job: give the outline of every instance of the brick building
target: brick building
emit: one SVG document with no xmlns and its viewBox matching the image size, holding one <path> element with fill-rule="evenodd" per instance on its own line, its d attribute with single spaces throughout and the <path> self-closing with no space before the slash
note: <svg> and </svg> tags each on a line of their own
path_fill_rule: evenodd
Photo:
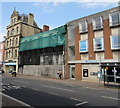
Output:
<svg viewBox="0 0 120 108">
<path fill-rule="evenodd" d="M 109 76 L 109 79 L 117 82 L 118 81 L 120 80 L 120 54 L 120 41 L 119 43 L 120 37 L 120 12 L 119 7 L 116 7 L 111 9 L 91 15 L 75 20 L 71 21 L 67 23 L 67 32 L 68 30 L 67 37 L 67 42 L 68 44 L 66 54 L 69 56 L 66 56 L 66 77 L 72 79 L 92 81 L 98 81 L 98 77 L 103 75 L 104 73 Z"/>
<path fill-rule="evenodd" d="M 4 51 L 5 41 L 1 41 L 3 42 L 0 42 L 0 70 L 3 69 L 4 57 L 4 53 L 5 49 Z"/>
<path fill-rule="evenodd" d="M 19 69 L 18 73 L 20 74 L 29 75 L 41 76 L 43 77 L 56 78 L 58 77 L 57 73 L 60 69 L 62 72 L 62 77 L 64 77 L 65 61 L 65 54 L 64 56 L 65 49 L 66 31 L 66 25 L 59 27 L 45 32 L 36 34 L 29 37 L 29 36 L 22 38 L 20 42 L 19 57 Z"/>
</svg>

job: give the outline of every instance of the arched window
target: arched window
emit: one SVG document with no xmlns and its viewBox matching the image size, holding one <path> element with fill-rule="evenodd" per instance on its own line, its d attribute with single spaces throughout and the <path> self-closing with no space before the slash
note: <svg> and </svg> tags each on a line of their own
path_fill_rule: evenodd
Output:
<svg viewBox="0 0 120 108">
<path fill-rule="evenodd" d="M 9 59 L 11 54 L 10 53 L 11 53 L 9 49 L 9 57 Z"/>
<path fill-rule="evenodd" d="M 10 38 L 10 48 L 12 44 L 12 40 Z"/>
<path fill-rule="evenodd" d="M 14 46 L 14 37 L 12 41 L 12 46 Z"/>
<path fill-rule="evenodd" d="M 9 30 L 7 33 L 7 36 L 9 36 Z"/>
<path fill-rule="evenodd" d="M 6 41 L 6 47 L 8 47 L 8 43 L 10 42 Z"/>
<path fill-rule="evenodd" d="M 14 24 L 16 22 L 16 18 L 14 18 Z"/>
<path fill-rule="evenodd" d="M 17 57 L 17 50 L 15 50 L 15 57 Z"/>
<path fill-rule="evenodd" d="M 16 47 L 18 43 L 18 38 L 16 38 Z"/>
<path fill-rule="evenodd" d="M 17 26 L 16 31 L 18 34 L 18 28 Z"/>
<path fill-rule="evenodd" d="M 12 35 L 14 35 L 14 29 L 12 29 Z"/>
<path fill-rule="evenodd" d="M 6 50 L 6 60 L 8 57 L 8 52 Z"/>
</svg>

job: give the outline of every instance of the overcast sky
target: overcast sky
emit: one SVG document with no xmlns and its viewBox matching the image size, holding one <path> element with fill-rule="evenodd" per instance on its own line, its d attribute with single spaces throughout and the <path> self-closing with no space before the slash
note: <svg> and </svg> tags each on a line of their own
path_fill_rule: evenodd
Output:
<svg viewBox="0 0 120 108">
<path fill-rule="evenodd" d="M 101 0 L 102 2 L 97 1 L 99 0 L 94 0 L 94 2 L 91 2 L 91 0 L 84 0 L 84 2 L 80 2 L 79 0 L 75 0 L 77 1 L 75 2 L 72 0 L 35 0 L 26 0 L 26 2 L 23 2 L 23 0 L 18 0 L 17 2 L 14 0 L 9 0 L 11 2 L 8 2 L 8 0 L 3 0 L 0 3 L 0 14 L 2 11 L 2 20 L 0 17 L 0 41 L 4 40 L 3 39 L 3 35 L 6 35 L 6 26 L 9 25 L 10 21 L 10 17 L 14 9 L 15 6 L 16 8 L 16 10 L 21 14 L 26 13 L 24 14 L 32 13 L 34 14 L 34 18 L 39 27 L 42 28 L 43 25 L 45 24 L 50 26 L 50 30 L 51 29 L 61 26 L 70 21 L 86 16 L 99 12 L 112 8 L 118 6 L 118 3 L 116 3 L 120 0 Z M 45 2 L 42 2 L 43 1 Z"/>
</svg>

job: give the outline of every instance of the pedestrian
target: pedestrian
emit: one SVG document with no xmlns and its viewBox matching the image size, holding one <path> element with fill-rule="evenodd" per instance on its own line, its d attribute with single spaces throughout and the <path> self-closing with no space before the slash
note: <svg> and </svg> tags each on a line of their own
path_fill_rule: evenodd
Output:
<svg viewBox="0 0 120 108">
<path fill-rule="evenodd" d="M 57 73 L 60 79 L 62 78 L 62 71 L 60 69 Z"/>
<path fill-rule="evenodd" d="M 2 74 L 6 73 L 5 72 L 2 68 Z"/>
</svg>

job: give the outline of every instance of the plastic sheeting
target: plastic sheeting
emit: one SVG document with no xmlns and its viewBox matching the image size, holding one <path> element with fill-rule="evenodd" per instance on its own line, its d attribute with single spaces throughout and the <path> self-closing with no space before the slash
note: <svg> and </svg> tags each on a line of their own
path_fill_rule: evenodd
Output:
<svg viewBox="0 0 120 108">
<path fill-rule="evenodd" d="M 21 39 L 20 44 L 19 52 L 29 50 L 44 48 L 51 47 L 55 47 L 61 45 L 65 45 L 65 39 L 66 29 L 66 25 L 59 27 L 55 29 L 51 30 L 41 33 L 30 36 L 25 37 Z"/>
</svg>

